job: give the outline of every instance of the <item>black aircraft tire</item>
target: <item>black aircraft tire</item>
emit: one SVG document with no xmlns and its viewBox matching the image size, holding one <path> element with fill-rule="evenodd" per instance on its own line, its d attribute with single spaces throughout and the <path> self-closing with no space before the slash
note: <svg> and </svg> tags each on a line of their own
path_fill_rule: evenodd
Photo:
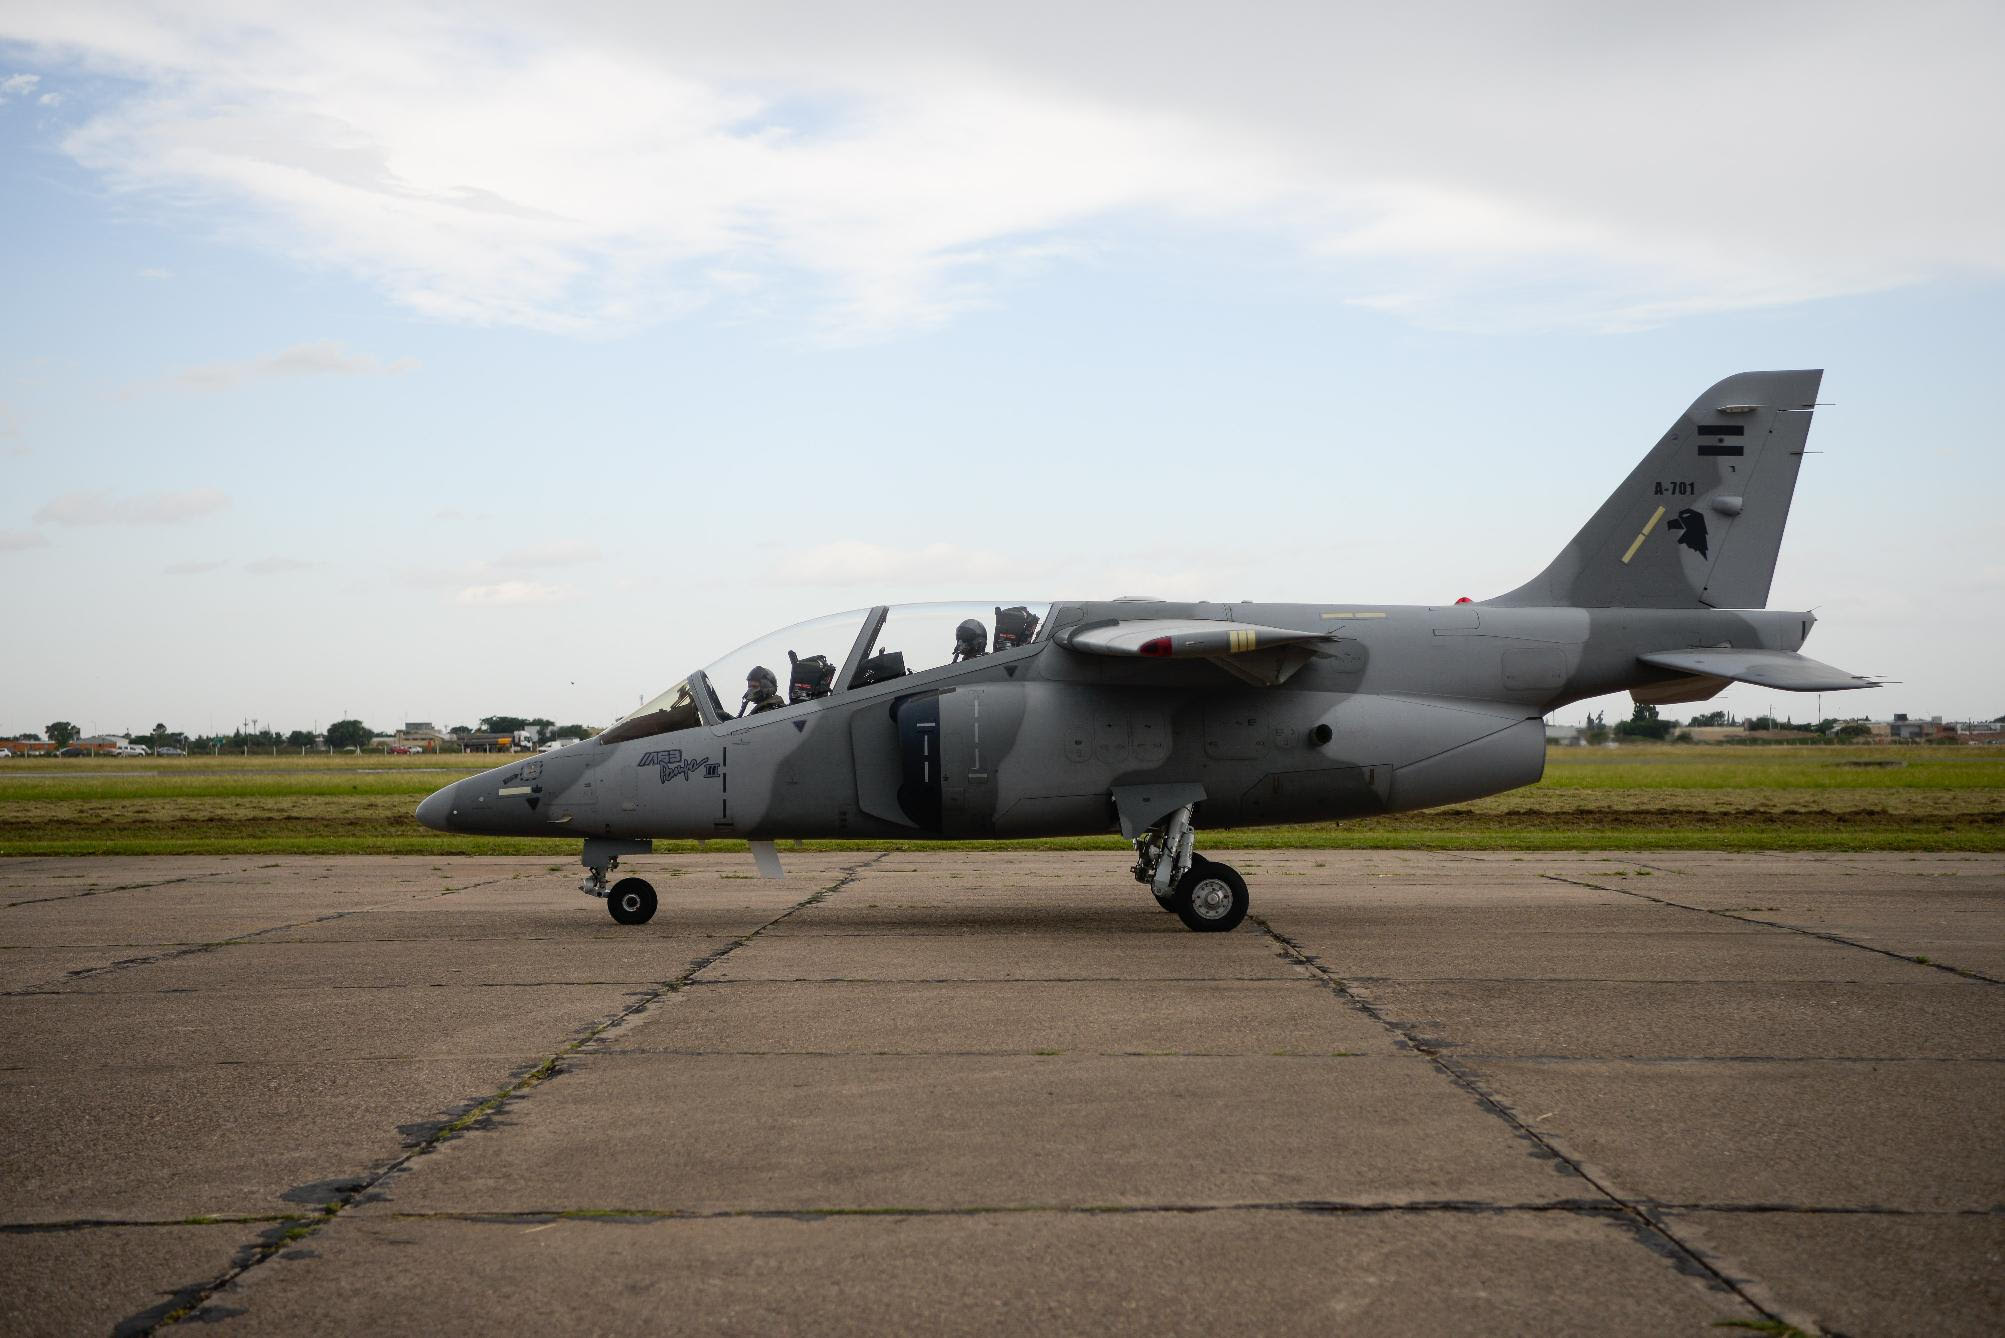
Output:
<svg viewBox="0 0 2005 1338">
<path fill-rule="evenodd" d="M 636 877 L 620 879 L 610 890 L 607 899 L 608 908 L 613 918 L 621 924 L 643 924 L 653 917 L 657 908 L 657 898 L 654 889 L 646 880 Z"/>
<path fill-rule="evenodd" d="M 1239 925 L 1248 911 L 1250 900 L 1245 882 L 1231 866 L 1210 861 L 1194 862 L 1176 888 L 1174 909 L 1187 928 L 1199 932 L 1229 932 Z"/>
</svg>

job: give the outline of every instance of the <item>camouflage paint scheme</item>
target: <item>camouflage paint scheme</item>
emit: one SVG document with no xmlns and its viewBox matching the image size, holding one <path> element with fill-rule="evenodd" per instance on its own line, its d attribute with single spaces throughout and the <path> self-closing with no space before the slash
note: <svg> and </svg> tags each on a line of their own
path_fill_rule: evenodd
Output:
<svg viewBox="0 0 2005 1338">
<path fill-rule="evenodd" d="M 1653 703 L 1704 699 L 1735 678 L 1801 691 L 1872 685 L 1797 655 L 1815 620 L 1808 612 L 1763 611 L 1821 376 L 1819 371 L 1741 373 L 1702 394 L 1543 573 L 1509 593 L 1480 603 L 1431 606 L 1114 601 L 1055 602 L 1033 643 L 741 719 L 726 719 L 696 676 L 700 724 L 616 743 L 593 739 L 459 781 L 425 800 L 417 816 L 439 830 L 633 841 L 661 838 L 1005 838 L 1155 830 L 1188 804 L 1203 829 L 1345 818 L 1460 802 L 1538 781 L 1546 755 L 1542 716 L 1572 701 L 1625 689 Z M 1644 663 L 1639 655 L 1709 654 L 1703 675 Z M 872 640 L 867 626 L 840 684 Z"/>
</svg>

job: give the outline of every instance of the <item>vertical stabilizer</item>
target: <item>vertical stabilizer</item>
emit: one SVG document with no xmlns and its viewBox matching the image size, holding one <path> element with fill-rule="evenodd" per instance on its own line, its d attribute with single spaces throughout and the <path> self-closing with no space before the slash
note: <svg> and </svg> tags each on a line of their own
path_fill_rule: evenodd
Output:
<svg viewBox="0 0 2005 1338">
<path fill-rule="evenodd" d="M 1523 586 L 1488 601 L 1492 605 L 1685 608 L 1758 608 L 1765 607 L 1822 374 L 1820 370 L 1745 372 L 1722 380 L 1698 398 L 1545 570 Z"/>
</svg>

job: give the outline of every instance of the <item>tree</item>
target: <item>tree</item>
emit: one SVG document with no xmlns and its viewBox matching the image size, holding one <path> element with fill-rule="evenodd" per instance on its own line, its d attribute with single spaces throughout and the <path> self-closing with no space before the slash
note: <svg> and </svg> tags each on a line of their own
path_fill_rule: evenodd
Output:
<svg viewBox="0 0 2005 1338">
<path fill-rule="evenodd" d="M 326 735 L 329 749 L 368 748 L 374 733 L 358 719 L 349 719 L 335 722 L 329 726 Z"/>
<path fill-rule="evenodd" d="M 1658 711 L 1654 705 L 1638 702 L 1630 720 L 1617 723 L 1614 731 L 1619 735 L 1632 738 L 1646 738 L 1660 741 L 1667 738 L 1677 721 L 1660 719 Z"/>
<path fill-rule="evenodd" d="M 1592 745 L 1599 745 L 1607 740 L 1608 734 L 1603 713 L 1595 712 L 1588 715 L 1584 724 L 1583 736 L 1586 742 Z"/>
<path fill-rule="evenodd" d="M 315 741 L 315 737 L 311 731 L 301 730 L 294 730 L 287 734 L 285 742 L 288 747 L 297 748 L 311 748 Z"/>
<path fill-rule="evenodd" d="M 1839 726 L 1835 732 L 1837 738 L 1844 739 L 1856 739 L 1870 736 L 1871 732 L 1870 726 L 1863 722 L 1855 721 Z"/>
<path fill-rule="evenodd" d="M 499 734 L 506 733 L 511 734 L 526 727 L 530 723 L 529 718 L 501 715 L 480 718 L 481 731 Z"/>
<path fill-rule="evenodd" d="M 548 737 L 554 739 L 581 739 L 590 737 L 597 732 L 593 728 L 579 724 L 569 724 L 552 729 Z"/>
<path fill-rule="evenodd" d="M 455 725 L 450 728 L 448 732 L 451 735 L 457 737 L 466 735 L 474 732 L 472 727 L 464 725 Z"/>
<path fill-rule="evenodd" d="M 1727 725 L 1732 723 L 1727 710 L 1716 710 L 1693 716 L 1687 723 L 1689 727 L 1714 727 Z"/>
<path fill-rule="evenodd" d="M 45 725 L 45 731 L 49 739 L 59 748 L 67 746 L 78 737 L 81 731 L 74 723 L 62 720 Z"/>
</svg>

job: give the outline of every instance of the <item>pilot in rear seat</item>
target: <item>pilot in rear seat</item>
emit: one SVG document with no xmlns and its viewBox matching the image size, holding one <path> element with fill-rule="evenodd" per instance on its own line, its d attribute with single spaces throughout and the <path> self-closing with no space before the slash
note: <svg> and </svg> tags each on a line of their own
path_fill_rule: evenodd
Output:
<svg viewBox="0 0 2005 1338">
<path fill-rule="evenodd" d="M 988 646 L 987 629 L 979 620 L 970 618 L 961 622 L 956 631 L 952 661 L 957 662 L 978 657 L 987 653 Z"/>
<path fill-rule="evenodd" d="M 742 717 L 780 708 L 787 704 L 779 692 L 776 678 L 772 671 L 763 666 L 755 666 L 747 675 L 746 688 L 738 715 Z"/>
</svg>

